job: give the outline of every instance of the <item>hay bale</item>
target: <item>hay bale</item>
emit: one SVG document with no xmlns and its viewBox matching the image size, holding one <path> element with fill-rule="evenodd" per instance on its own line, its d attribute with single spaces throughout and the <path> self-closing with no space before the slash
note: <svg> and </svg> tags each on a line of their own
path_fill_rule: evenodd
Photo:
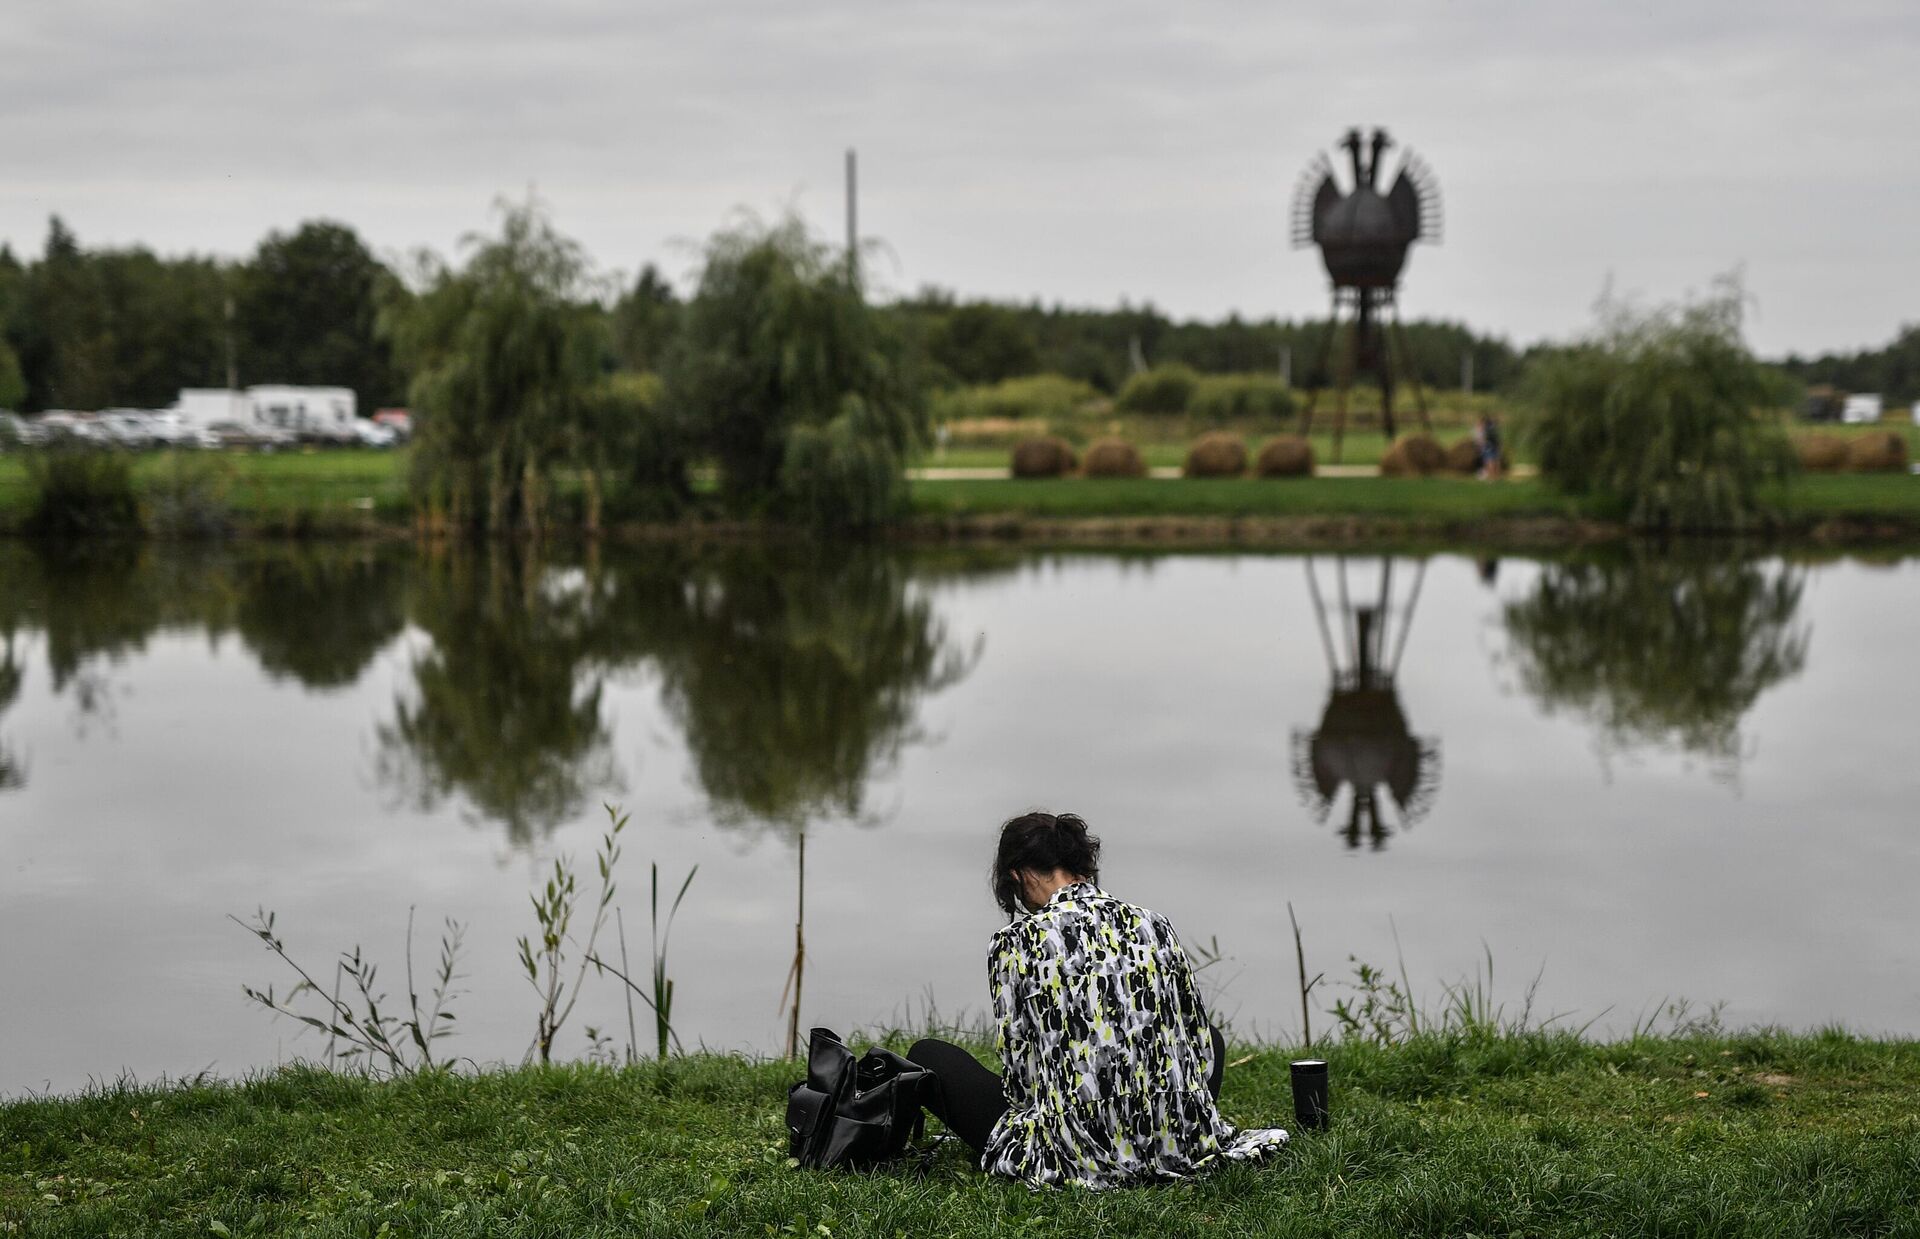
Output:
<svg viewBox="0 0 1920 1239">
<path fill-rule="evenodd" d="M 1814 433 L 1794 436 L 1793 446 L 1802 469 L 1809 472 L 1837 472 L 1846 465 L 1848 454 L 1848 442 L 1838 435 Z"/>
<path fill-rule="evenodd" d="M 1257 476 L 1265 478 L 1313 476 L 1315 462 L 1311 445 L 1304 437 L 1293 435 L 1282 435 L 1263 445 L 1256 459 L 1255 472 Z"/>
<path fill-rule="evenodd" d="M 1445 468 L 1447 472 L 1464 475 L 1472 475 L 1478 472 L 1480 464 L 1480 447 L 1471 436 L 1457 440 L 1446 448 Z"/>
<path fill-rule="evenodd" d="M 1137 478 L 1146 476 L 1148 470 L 1141 453 L 1130 443 L 1118 438 L 1105 438 L 1095 442 L 1088 448 L 1084 458 L 1083 471 L 1088 478 Z"/>
<path fill-rule="evenodd" d="M 1908 464 L 1908 451 L 1905 439 L 1897 432 L 1879 431 L 1858 436 L 1848 445 L 1846 466 L 1850 471 L 1861 472 L 1905 471 Z"/>
<path fill-rule="evenodd" d="M 1211 478 L 1238 477 L 1244 473 L 1247 465 L 1247 453 L 1244 443 L 1235 436 L 1222 432 L 1211 432 L 1201 436 L 1191 446 L 1185 462 L 1184 473 L 1188 478 Z"/>
<path fill-rule="evenodd" d="M 1447 466 L 1448 454 L 1430 434 L 1415 433 L 1402 436 L 1391 445 L 1383 457 L 1380 466 L 1383 476 L 1401 477 L 1412 476 L 1427 476 L 1440 471 Z"/>
<path fill-rule="evenodd" d="M 1079 463 L 1076 453 L 1064 439 L 1051 435 L 1026 439 L 1017 444 L 1013 450 L 1011 464 L 1012 476 L 1016 478 L 1048 478 L 1059 477 L 1074 471 Z"/>
</svg>

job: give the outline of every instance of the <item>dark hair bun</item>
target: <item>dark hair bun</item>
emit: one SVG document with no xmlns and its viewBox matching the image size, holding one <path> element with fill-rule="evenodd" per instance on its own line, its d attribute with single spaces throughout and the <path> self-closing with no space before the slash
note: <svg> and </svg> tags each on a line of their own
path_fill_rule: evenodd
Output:
<svg viewBox="0 0 1920 1239">
<path fill-rule="evenodd" d="M 1086 822 L 1079 815 L 1031 812 L 1008 820 L 1002 827 L 990 879 L 997 903 L 1011 916 L 1022 910 L 1020 883 L 1012 876 L 1015 869 L 1041 873 L 1061 871 L 1089 881 L 1097 881 L 1100 840 L 1090 832 Z"/>
</svg>

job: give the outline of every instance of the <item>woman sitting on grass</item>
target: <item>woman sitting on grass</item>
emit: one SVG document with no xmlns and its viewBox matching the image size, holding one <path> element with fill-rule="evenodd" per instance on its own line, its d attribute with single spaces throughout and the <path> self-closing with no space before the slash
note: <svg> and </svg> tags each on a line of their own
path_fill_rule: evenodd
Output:
<svg viewBox="0 0 1920 1239">
<path fill-rule="evenodd" d="M 1284 1145 L 1288 1134 L 1275 1128 L 1238 1131 L 1223 1120 L 1216 1105 L 1224 1064 L 1224 1043 L 1206 1016 L 1185 954 L 1165 916 L 1117 900 L 1097 887 L 1099 843 L 1078 816 L 1030 813 L 1004 823 L 992 872 L 993 893 L 1014 921 L 993 937 L 988 965 L 1004 1079 L 949 1042 L 927 1039 L 914 1044 L 907 1057 L 932 1071 L 940 1084 L 927 1107 L 980 1156 L 982 1169 L 1039 1184 L 1073 1184 L 1099 1188 L 1184 1177 L 1220 1159 L 1249 1159 Z"/>
</svg>

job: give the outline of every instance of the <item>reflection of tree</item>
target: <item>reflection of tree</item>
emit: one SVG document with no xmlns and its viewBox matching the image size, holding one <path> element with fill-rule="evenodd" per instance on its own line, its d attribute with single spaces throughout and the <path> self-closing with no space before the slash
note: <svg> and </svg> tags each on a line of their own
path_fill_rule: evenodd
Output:
<svg viewBox="0 0 1920 1239">
<path fill-rule="evenodd" d="M 1764 690 L 1801 671 L 1808 634 L 1795 620 L 1805 581 L 1799 569 L 1731 556 L 1675 558 L 1636 547 L 1622 554 L 1545 566 L 1530 594 L 1505 606 L 1504 621 L 1522 685 L 1550 710 L 1567 709 L 1596 723 L 1606 748 L 1659 747 L 1700 754 L 1730 772 L 1740 758 L 1739 722 Z"/>
<path fill-rule="evenodd" d="M 394 557 L 361 547 L 321 547 L 299 555 L 256 555 L 241 567 L 234 621 L 239 634 L 271 676 L 290 676 L 309 688 L 340 688 L 355 683 L 376 654 L 397 636 L 404 624 L 402 565 Z"/>
<path fill-rule="evenodd" d="M 18 696 L 24 680 L 24 657 L 18 646 L 21 635 L 11 615 L 0 615 L 0 717 Z M 0 735 L 0 792 L 25 786 L 25 765 L 7 740 Z"/>
<path fill-rule="evenodd" d="M 907 560 L 869 550 L 803 553 L 785 549 L 734 552 L 689 564 L 655 621 L 655 655 L 662 671 L 666 704 L 682 725 L 700 782 L 722 822 L 796 831 L 823 818 L 859 819 L 867 780 L 893 763 L 903 745 L 920 737 L 915 725 L 919 696 L 952 684 L 970 669 L 971 653 L 950 644 L 928 598 L 909 588 Z"/>
<path fill-rule="evenodd" d="M 738 548 L 677 563 L 655 558 L 633 568 L 620 590 L 630 606 L 646 613 L 644 643 L 661 668 L 664 700 L 683 728 L 688 749 L 717 821 L 728 827 L 782 833 L 796 846 L 796 914 L 794 954 L 787 982 L 789 1052 L 797 1052 L 805 971 L 805 865 L 807 830 L 825 819 L 862 820 L 866 783 L 896 760 L 903 746 L 921 737 L 916 722 L 920 697 L 957 681 L 969 672 L 978 652 L 950 643 L 930 598 L 909 584 L 910 561 L 868 548 Z M 956 561 L 928 564 L 929 573 L 978 571 L 981 564 Z"/>
<path fill-rule="evenodd" d="M 1293 763 L 1296 785 L 1321 822 L 1327 819 L 1343 788 L 1349 792 L 1348 819 L 1342 832 L 1349 848 L 1357 848 L 1364 836 L 1375 850 L 1383 848 L 1392 831 L 1381 810 L 1389 801 L 1398 811 L 1403 829 L 1426 814 L 1439 787 L 1439 752 L 1437 742 L 1413 736 L 1398 697 L 1397 673 L 1425 572 L 1424 560 L 1416 565 L 1410 593 L 1403 606 L 1395 608 L 1394 560 L 1381 559 L 1374 591 L 1362 597 L 1349 573 L 1349 559 L 1335 558 L 1332 597 L 1323 594 L 1313 559 L 1306 560 L 1307 582 L 1333 684 L 1319 727 L 1311 732 L 1295 731 Z"/>
<path fill-rule="evenodd" d="M 535 550 L 497 544 L 484 551 L 438 553 L 416 565 L 410 613 L 433 643 L 413 660 L 414 692 L 396 702 L 393 720 L 379 728 L 381 776 L 428 806 L 459 792 L 484 816 L 503 822 L 513 843 L 524 844 L 577 812 L 589 792 L 613 782 L 614 774 L 601 707 L 602 680 L 580 674 L 587 655 L 597 653 L 590 595 L 564 575 L 546 572 Z"/>
</svg>

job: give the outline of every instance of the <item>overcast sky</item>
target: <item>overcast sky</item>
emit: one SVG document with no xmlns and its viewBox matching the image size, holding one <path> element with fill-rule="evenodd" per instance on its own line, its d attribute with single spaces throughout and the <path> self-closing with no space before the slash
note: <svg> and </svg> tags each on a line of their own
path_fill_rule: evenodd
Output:
<svg viewBox="0 0 1920 1239">
<path fill-rule="evenodd" d="M 1404 287 L 1405 313 L 1451 317 L 1525 341 L 1577 331 L 1604 284 L 1651 299 L 1672 299 L 1739 265 L 1757 303 L 1749 335 L 1763 354 L 1874 346 L 1920 315 L 1920 3 L 1835 2 L 1491 3 L 926 3 L 909 0 L 653 3 L 642 0 L 326 0 L 8 0 L 0 12 L 0 237 L 35 255 L 56 212 L 90 245 L 142 243 L 162 251 L 245 255 L 267 230 L 322 216 L 350 222 L 383 254 L 423 245 L 445 252 L 490 221 L 490 202 L 533 186 L 602 266 L 630 273 L 651 260 L 685 287 L 698 241 L 742 206 L 770 216 L 790 206 L 838 237 L 843 149 L 860 150 L 862 231 L 891 247 L 878 275 L 894 293 L 936 283 L 966 295 L 1109 306 L 1124 296 L 1184 316 L 1324 314 L 1327 289 L 1316 255 L 1288 248 L 1287 205 L 1299 169 L 1352 123 L 1382 124 L 1432 163 L 1446 200 L 1444 243 L 1413 252 Z"/>
</svg>

